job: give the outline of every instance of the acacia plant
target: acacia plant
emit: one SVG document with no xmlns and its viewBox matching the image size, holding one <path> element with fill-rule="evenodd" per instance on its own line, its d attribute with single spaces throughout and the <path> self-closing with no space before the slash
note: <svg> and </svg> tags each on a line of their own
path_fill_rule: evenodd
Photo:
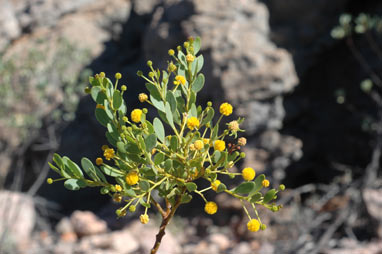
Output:
<svg viewBox="0 0 382 254">
<path fill-rule="evenodd" d="M 181 46 L 177 46 L 177 52 L 171 48 L 168 53 L 172 59 L 168 64 L 167 70 L 154 69 L 152 61 L 146 62 L 151 70 L 146 77 L 140 70 L 136 73 L 145 80 L 149 95 L 142 93 L 138 96 L 140 102 L 149 104 L 156 108 L 159 116 L 154 118 L 152 122 L 146 119 L 147 108 L 129 110 L 123 98 L 126 88 L 123 84 L 119 89 L 118 82 L 123 76 L 119 73 L 115 74 L 115 84 L 101 72 L 90 79 L 91 88 L 86 89 L 96 103 L 95 115 L 99 123 L 107 129 L 105 136 L 110 144 L 102 146 L 104 159 L 98 157 L 94 163 L 86 158 L 82 158 L 81 167 L 67 157 L 54 154 L 51 168 L 62 176 L 58 179 L 47 179 L 48 183 L 64 180 L 64 186 L 70 190 L 77 190 L 87 187 L 99 187 L 101 194 L 110 195 L 114 201 L 122 205 L 116 211 L 117 216 L 124 217 L 128 212 L 135 213 L 137 206 L 142 206 L 144 211 L 140 216 L 140 221 L 145 225 L 149 220 L 148 210 L 153 206 L 162 215 L 162 221 L 151 254 L 157 252 L 167 225 L 180 205 L 188 203 L 196 193 L 205 203 L 204 209 L 207 214 L 215 214 L 219 208 L 215 202 L 206 200 L 205 193 L 210 190 L 219 193 L 224 192 L 240 200 L 248 217 L 247 229 L 251 231 L 265 230 L 266 225 L 262 224 L 255 206 L 261 205 L 275 212 L 281 208 L 275 204 L 276 194 L 285 188 L 282 184 L 277 189 L 261 190 L 270 186 L 264 174 L 255 177 L 255 170 L 248 167 L 239 172 L 234 172 L 233 166 L 246 155 L 239 149 L 246 144 L 246 139 L 237 135 L 242 131 L 239 126 L 243 118 L 229 122 L 223 129 L 220 125 L 222 118 L 231 115 L 233 111 L 233 106 L 226 102 L 220 105 L 218 120 L 213 124 L 215 112 L 210 101 L 206 107 L 196 105 L 197 93 L 203 88 L 205 81 L 204 75 L 200 73 L 204 60 L 202 55 L 197 55 L 200 49 L 200 38 L 190 38 Z M 222 175 L 227 175 L 231 178 L 242 177 L 243 181 L 236 187 L 229 189 L 221 180 Z M 200 190 L 196 182 L 199 178 L 208 182 L 209 187 Z M 226 145 L 227 135 L 237 141 Z M 251 214 L 246 207 L 254 208 Z"/>
</svg>

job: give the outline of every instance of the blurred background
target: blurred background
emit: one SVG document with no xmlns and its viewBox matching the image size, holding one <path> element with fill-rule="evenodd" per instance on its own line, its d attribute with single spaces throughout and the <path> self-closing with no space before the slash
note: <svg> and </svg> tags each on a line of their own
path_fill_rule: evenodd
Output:
<svg viewBox="0 0 382 254">
<path fill-rule="evenodd" d="M 216 196 L 220 211 L 212 217 L 203 212 L 202 201 L 197 198 L 181 209 L 168 229 L 159 253 L 210 254 L 220 253 L 251 254 L 313 253 L 338 254 L 382 254 L 382 182 L 380 165 L 382 144 L 382 42 L 381 1 L 337 0 L 207 0 L 0 0 L 0 157 L 0 253 L 109 254 L 148 253 L 152 246 L 160 219 L 152 213 L 149 225 L 143 226 L 138 221 L 139 212 L 117 220 L 114 211 L 119 207 L 96 190 L 67 191 L 61 183 L 46 185 L 46 177 L 58 177 L 47 167 L 55 151 L 78 162 L 85 156 L 93 160 L 101 154 L 101 146 L 106 143 L 103 127 L 95 120 L 93 100 L 83 93 L 90 75 L 103 71 L 112 78 L 115 72 L 123 73 L 122 83 L 127 85 L 126 99 L 130 109 L 138 105 L 138 93 L 144 91 L 144 82 L 135 75 L 137 70 L 147 71 L 146 61 L 150 59 L 157 68 L 165 68 L 168 60 L 167 50 L 180 44 L 190 36 L 201 36 L 205 65 L 202 71 L 206 77 L 206 84 L 198 99 L 200 105 L 212 100 L 216 108 L 223 100 L 233 104 L 235 117 L 245 116 L 243 125 L 248 143 L 242 150 L 247 156 L 237 169 L 249 166 L 268 175 L 272 185 L 286 184 L 287 189 L 278 199 L 284 207 L 279 213 L 260 210 L 262 220 L 269 226 L 264 232 L 251 233 L 246 230 L 246 218 L 239 203 L 222 194 Z"/>
</svg>

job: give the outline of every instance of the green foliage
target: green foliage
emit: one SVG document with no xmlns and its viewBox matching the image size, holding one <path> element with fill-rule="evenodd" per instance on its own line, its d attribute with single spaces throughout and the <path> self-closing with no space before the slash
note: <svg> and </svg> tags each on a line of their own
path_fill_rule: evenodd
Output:
<svg viewBox="0 0 382 254">
<path fill-rule="evenodd" d="M 147 211 L 153 204 L 161 212 L 164 218 L 168 215 L 152 195 L 152 191 L 158 191 L 160 197 L 164 199 L 174 212 L 180 204 L 188 203 L 194 194 L 199 195 L 208 205 L 205 209 L 208 214 L 214 214 L 217 208 L 215 202 L 207 202 L 204 193 L 209 190 L 219 193 L 224 192 L 244 202 L 250 203 L 255 210 L 255 205 L 261 205 L 273 211 L 275 206 L 273 201 L 279 189 L 263 192 L 265 176 L 261 175 L 256 178 L 254 170 L 249 168 L 243 182 L 238 186 L 230 190 L 226 185 L 218 180 L 222 175 L 228 175 L 232 178 L 243 175 L 230 169 L 245 156 L 239 153 L 240 146 L 234 143 L 224 144 L 227 136 L 237 137 L 237 132 L 242 131 L 239 126 L 243 119 L 238 119 L 229 123 L 227 129 L 219 128 L 222 117 L 232 115 L 232 106 L 224 102 L 220 107 L 220 119 L 213 123 L 215 112 L 210 102 L 206 107 L 195 105 L 197 95 L 205 84 L 204 74 L 199 73 L 204 61 L 202 55 L 196 56 L 200 46 L 200 38 L 187 40 L 183 49 L 179 48 L 177 54 L 172 54 L 172 60 L 169 64 L 168 72 L 164 70 L 154 69 L 151 61 L 147 62 L 151 70 L 146 78 L 139 70 L 138 75 L 144 78 L 149 95 L 139 94 L 139 100 L 153 106 L 159 115 L 151 122 L 146 119 L 147 109 L 133 109 L 128 117 L 126 104 L 122 98 L 126 89 L 118 90 L 118 79 L 114 84 L 102 73 L 89 78 L 91 86 L 90 95 L 96 103 L 95 114 L 99 123 L 106 127 L 106 136 L 111 146 L 103 146 L 105 160 L 97 158 L 96 163 L 100 169 L 85 157 L 81 162 L 82 169 L 68 158 L 55 154 L 53 158 L 55 165 L 51 165 L 52 169 L 61 175 L 65 182 L 64 186 L 71 190 L 78 190 L 85 187 L 101 187 L 101 194 L 111 195 L 115 202 L 125 202 L 117 211 L 117 216 L 124 216 L 129 209 L 135 211 L 135 206 L 142 205 L 146 211 L 141 217 L 142 223 L 148 223 Z M 212 185 L 201 191 L 196 183 L 197 179 L 202 179 Z M 106 176 L 113 178 L 109 183 Z M 244 206 L 250 221 L 251 217 Z"/>
</svg>

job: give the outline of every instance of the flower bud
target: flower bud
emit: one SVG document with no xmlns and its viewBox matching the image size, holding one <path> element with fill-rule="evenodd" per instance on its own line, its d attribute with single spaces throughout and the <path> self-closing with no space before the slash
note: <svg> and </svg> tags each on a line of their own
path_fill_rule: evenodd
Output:
<svg viewBox="0 0 382 254">
<path fill-rule="evenodd" d="M 137 76 L 141 77 L 142 75 L 143 77 L 143 72 L 139 70 L 137 72 Z"/>
<path fill-rule="evenodd" d="M 136 206 L 135 205 L 131 205 L 129 208 L 129 211 L 133 213 L 134 212 L 136 211 Z"/>
<path fill-rule="evenodd" d="M 240 155 L 241 158 L 245 158 L 246 156 L 247 155 L 243 152 L 241 152 Z"/>
<path fill-rule="evenodd" d="M 285 185 L 283 184 L 282 183 L 279 187 L 280 190 L 283 191 L 285 190 Z"/>
<path fill-rule="evenodd" d="M 115 74 L 115 78 L 118 80 L 122 78 L 122 74 L 118 72 L 118 73 Z"/>
<path fill-rule="evenodd" d="M 147 63 L 147 64 L 149 67 L 152 66 L 152 61 L 148 60 Z"/>
<path fill-rule="evenodd" d="M 245 146 L 247 142 L 247 139 L 243 137 L 240 137 L 238 140 L 237 144 L 240 146 Z"/>
<path fill-rule="evenodd" d="M 148 95 L 144 93 L 140 93 L 138 97 L 139 101 L 142 103 L 148 100 Z"/>
<path fill-rule="evenodd" d="M 48 184 L 52 184 L 53 183 L 53 179 L 52 178 L 48 178 L 47 181 Z"/>
<path fill-rule="evenodd" d="M 169 49 L 168 52 L 169 55 L 172 56 L 176 53 L 174 51 L 173 49 Z"/>
<path fill-rule="evenodd" d="M 99 77 L 101 78 L 105 78 L 106 74 L 105 76 L 105 72 L 100 72 Z"/>
<path fill-rule="evenodd" d="M 122 91 L 126 91 L 127 90 L 127 86 L 126 85 L 122 85 L 121 88 Z"/>
</svg>

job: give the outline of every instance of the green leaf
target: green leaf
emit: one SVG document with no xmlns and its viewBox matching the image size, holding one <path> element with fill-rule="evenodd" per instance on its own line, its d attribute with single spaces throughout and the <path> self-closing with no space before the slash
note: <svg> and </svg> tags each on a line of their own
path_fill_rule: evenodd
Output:
<svg viewBox="0 0 382 254">
<path fill-rule="evenodd" d="M 173 152 L 177 152 L 178 148 L 178 140 L 176 136 L 172 136 L 170 142 L 170 148 Z"/>
<path fill-rule="evenodd" d="M 185 184 L 186 187 L 189 192 L 192 192 L 196 190 L 197 189 L 197 185 L 196 184 L 192 182 L 189 182 Z"/>
<path fill-rule="evenodd" d="M 170 107 L 169 103 L 166 103 L 165 107 L 166 119 L 167 119 L 170 126 L 174 128 L 175 128 L 173 120 L 172 112 Z"/>
<path fill-rule="evenodd" d="M 165 134 L 164 127 L 162 123 L 159 118 L 155 117 L 157 118 L 154 118 L 153 124 L 155 132 L 156 133 L 159 140 L 163 143 L 164 143 L 165 139 Z"/>
<path fill-rule="evenodd" d="M 145 192 L 149 190 L 150 189 L 150 185 L 149 182 L 145 181 L 146 180 L 141 180 L 140 182 L 139 180 L 139 185 L 140 189 L 144 191 Z"/>
<path fill-rule="evenodd" d="M 194 53 L 196 55 L 199 51 L 201 46 L 201 42 L 200 37 L 198 37 L 196 38 L 195 39 L 193 43 Z"/>
<path fill-rule="evenodd" d="M 183 194 L 181 198 L 181 203 L 184 204 L 189 203 L 192 199 L 192 195 L 188 194 Z"/>
<path fill-rule="evenodd" d="M 90 160 L 86 158 L 82 158 L 81 161 L 81 165 L 83 169 L 88 176 L 95 181 L 100 181 L 100 180 L 96 172 L 93 164 Z"/>
<path fill-rule="evenodd" d="M 147 152 L 151 152 L 154 147 L 156 146 L 157 142 L 157 136 L 154 134 L 150 134 L 150 135 L 146 137 L 145 142 L 146 150 Z"/>
<path fill-rule="evenodd" d="M 104 165 L 100 166 L 101 169 L 103 173 L 104 173 L 109 176 L 114 177 L 123 177 L 125 174 L 121 171 L 117 169 L 107 165 Z"/>
<path fill-rule="evenodd" d="M 225 184 L 224 183 L 220 183 L 218 186 L 216 193 L 217 191 L 217 193 L 224 192 L 227 188 Z"/>
<path fill-rule="evenodd" d="M 198 117 L 197 112 L 196 105 L 195 104 L 191 104 L 190 115 L 191 116 Z"/>
<path fill-rule="evenodd" d="M 105 102 L 103 101 L 107 99 L 107 98 L 105 94 L 102 90 L 101 87 L 97 86 L 95 86 L 91 88 L 91 95 L 94 101 L 98 104 L 102 104 Z"/>
<path fill-rule="evenodd" d="M 115 125 L 109 122 L 106 127 L 107 127 L 107 129 L 110 134 L 113 138 L 113 139 L 117 141 L 119 138 L 119 134 L 117 128 L 114 126 Z"/>
<path fill-rule="evenodd" d="M 202 68 L 204 64 L 204 59 L 203 55 L 199 55 L 196 59 L 196 64 L 197 62 L 196 68 L 197 66 L 196 71 L 196 73 L 200 72 L 200 71 Z"/>
<path fill-rule="evenodd" d="M 154 107 L 163 112 L 165 112 L 165 106 L 163 102 L 160 98 L 157 98 L 151 95 L 150 96 L 150 100 L 152 103 Z"/>
<path fill-rule="evenodd" d="M 214 163 L 216 163 L 220 160 L 221 156 L 221 152 L 216 150 L 216 152 L 215 150 L 212 156 L 212 159 Z"/>
<path fill-rule="evenodd" d="M 192 86 L 192 90 L 196 93 L 200 91 L 203 87 L 205 82 L 205 78 L 203 74 L 201 72 L 197 77 Z"/>
<path fill-rule="evenodd" d="M 172 164 L 172 160 L 171 159 L 167 159 L 164 164 L 164 167 L 166 171 L 170 171 L 172 169 L 173 165 Z"/>
<path fill-rule="evenodd" d="M 163 162 L 165 158 L 164 154 L 163 154 L 159 152 L 160 153 L 157 153 L 154 157 L 154 164 L 157 165 L 158 165 Z"/>
<path fill-rule="evenodd" d="M 68 158 L 69 157 L 62 157 L 65 158 L 65 163 L 68 167 L 73 175 L 78 178 L 84 178 L 84 176 L 79 166 Z"/>
<path fill-rule="evenodd" d="M 186 58 L 183 52 L 182 51 L 178 51 L 178 58 L 183 66 L 185 67 L 187 66 L 186 59 Z M 180 75 L 182 74 L 179 74 L 179 71 L 178 74 Z"/>
<path fill-rule="evenodd" d="M 126 151 L 129 153 L 136 154 L 140 154 L 141 152 L 141 151 L 136 143 L 128 142 L 125 147 Z"/>
<path fill-rule="evenodd" d="M 53 170 L 57 173 L 61 175 L 61 171 L 51 163 L 49 161 L 48 164 L 52 170 Z"/>
<path fill-rule="evenodd" d="M 146 87 L 150 94 L 152 96 L 158 100 L 160 100 L 161 99 L 160 92 L 159 92 L 157 87 L 154 85 L 150 83 L 146 83 L 146 85 L 145 83 Z"/>
<path fill-rule="evenodd" d="M 126 154 L 126 155 L 128 158 L 128 159 L 137 163 L 144 164 L 142 163 L 146 163 L 146 161 L 142 158 L 136 154 L 128 154 L 130 153 Z"/>
<path fill-rule="evenodd" d="M 66 187 L 69 190 L 76 191 L 74 190 L 79 190 L 81 188 L 86 187 L 86 183 L 83 180 L 79 179 L 69 179 L 64 182 L 65 189 Z"/>
<path fill-rule="evenodd" d="M 61 156 L 60 156 L 56 153 L 54 153 L 53 156 L 53 160 L 58 167 L 60 168 L 64 168 L 64 164 L 62 160 Z"/>
<path fill-rule="evenodd" d="M 113 94 L 113 108 L 116 110 L 118 110 L 122 104 L 122 97 L 120 91 L 116 90 L 115 90 Z"/>
<path fill-rule="evenodd" d="M 268 191 L 264 196 L 263 202 L 266 203 L 267 203 L 273 200 L 276 193 L 276 190 L 274 189 L 272 189 Z"/>
<path fill-rule="evenodd" d="M 171 112 L 174 113 L 175 113 L 177 108 L 177 104 L 176 99 L 173 93 L 171 92 L 173 91 L 168 91 L 167 95 L 166 96 L 166 101 L 170 104 Z"/>
<path fill-rule="evenodd" d="M 106 138 L 110 144 L 114 146 L 115 148 L 116 146 L 117 140 L 113 135 L 108 132 L 105 133 Z"/>
<path fill-rule="evenodd" d="M 218 135 L 219 127 L 218 123 L 217 126 L 216 124 L 212 131 L 211 137 L 210 138 L 214 140 Z"/>
<path fill-rule="evenodd" d="M 108 122 L 109 122 L 109 118 L 106 113 L 104 109 L 98 108 L 96 108 L 95 111 L 95 115 L 98 122 L 102 125 L 106 127 Z"/>
<path fill-rule="evenodd" d="M 262 196 L 261 193 L 258 192 L 256 193 L 251 197 L 250 202 L 251 203 L 252 203 L 256 202 L 260 200 Z"/>
<path fill-rule="evenodd" d="M 257 176 L 254 181 L 255 187 L 250 195 L 256 194 L 258 192 L 263 188 L 262 183 L 262 182 L 265 178 L 265 176 L 266 175 L 262 174 L 258 176 Z"/>
<path fill-rule="evenodd" d="M 146 123 L 148 130 L 149 134 L 151 134 L 155 132 L 153 125 L 148 121 L 144 122 Z"/>
<path fill-rule="evenodd" d="M 127 196 L 132 197 L 136 197 L 136 194 L 134 190 L 132 189 L 127 189 L 125 190 L 124 191 L 124 192 Z"/>
<path fill-rule="evenodd" d="M 111 106 L 107 100 L 104 101 L 105 111 L 109 119 L 113 119 L 114 118 L 113 111 L 110 107 Z"/>
<path fill-rule="evenodd" d="M 209 108 L 207 112 L 207 115 L 206 116 L 202 121 L 201 125 L 204 125 L 212 120 L 214 116 L 214 110 L 213 108 Z"/>
<path fill-rule="evenodd" d="M 243 182 L 243 183 L 236 187 L 233 192 L 239 194 L 247 194 L 249 193 L 254 189 L 255 185 L 253 182 Z"/>
<path fill-rule="evenodd" d="M 125 144 L 123 142 L 119 141 L 118 143 L 117 141 L 117 147 L 118 151 L 122 153 L 126 153 Z"/>
</svg>

